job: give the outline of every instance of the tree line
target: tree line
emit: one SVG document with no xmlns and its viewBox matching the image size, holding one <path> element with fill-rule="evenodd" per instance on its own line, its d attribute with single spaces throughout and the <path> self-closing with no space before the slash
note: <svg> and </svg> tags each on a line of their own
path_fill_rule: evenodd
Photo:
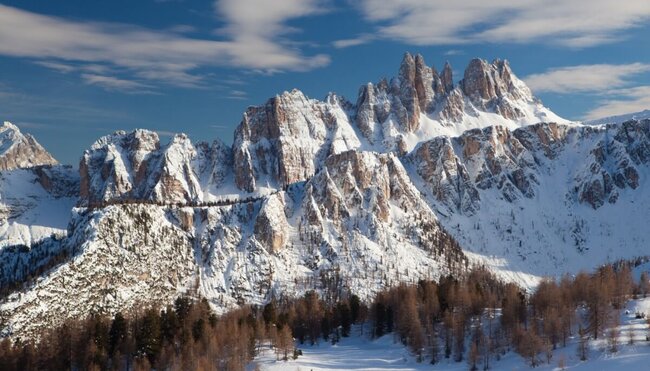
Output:
<svg viewBox="0 0 650 371">
<path fill-rule="evenodd" d="M 503 282 L 485 269 L 478 268 L 461 275 L 441 277 L 438 281 L 424 280 L 411 284 L 403 284 L 381 291 L 367 304 L 351 293 L 327 297 L 310 290 L 300 298 L 272 300 L 264 306 L 243 306 L 220 316 L 213 313 L 206 299 L 180 297 L 171 305 L 160 308 L 152 307 L 110 316 L 92 315 L 83 320 L 69 321 L 42 334 L 38 342 L 5 338 L 0 344 L 0 370 L 241 370 L 263 349 L 274 352 L 278 360 L 300 357 L 300 344 L 335 343 L 352 334 L 376 338 L 387 335 L 409 347 L 418 361 L 434 364 L 444 360 L 466 362 L 469 370 L 498 368 L 495 364 L 508 351 L 516 351 L 532 366 L 552 361 L 554 349 L 566 346 L 569 338 L 577 335 L 579 358 L 587 359 L 587 340 L 606 338 L 614 351 L 618 336 L 611 327 L 616 325 L 617 313 L 631 297 L 646 296 L 650 291 L 649 277 L 644 273 L 636 283 L 632 276 L 632 263 L 622 262 L 601 267 L 594 272 L 543 280 L 533 293 L 527 293 L 515 284 Z"/>
<path fill-rule="evenodd" d="M 565 347 L 570 336 L 578 337 L 578 356 L 582 361 L 588 358 L 587 344 L 590 339 L 606 339 L 611 351 L 616 351 L 619 334 L 616 329 L 620 313 L 628 299 L 647 296 L 650 291 L 650 281 L 647 273 L 642 273 L 638 281 L 633 280 L 632 269 L 637 262 L 620 262 L 599 267 L 594 273 L 582 272 L 574 276 L 567 275 L 558 280 L 548 278 L 541 281 L 534 292 L 529 294 L 514 284 L 502 282 L 487 270 L 475 269 L 463 277 L 444 277 L 437 282 L 421 281 L 415 285 L 399 285 L 377 295 L 370 308 L 373 336 L 378 337 L 390 333 L 410 348 L 419 361 L 427 361 L 434 364 L 445 358 L 458 362 L 467 361 L 470 370 L 489 369 L 507 352 L 512 350 L 520 354 L 533 367 L 552 361 L 554 349 Z M 646 317 L 641 313 L 637 313 L 638 318 Z"/>
</svg>

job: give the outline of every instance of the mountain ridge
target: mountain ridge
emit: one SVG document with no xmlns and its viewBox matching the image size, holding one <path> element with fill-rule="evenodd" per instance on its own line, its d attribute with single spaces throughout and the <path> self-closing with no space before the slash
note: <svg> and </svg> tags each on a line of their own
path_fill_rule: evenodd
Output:
<svg viewBox="0 0 650 371">
<path fill-rule="evenodd" d="M 121 131 L 102 137 L 82 153 L 78 174 L 58 164 L 0 172 L 0 201 L 5 211 L 0 237 L 0 283 L 3 288 L 13 282 L 23 285 L 0 301 L 1 328 L 4 336 L 32 336 L 42 329 L 62 322 L 69 315 L 93 311 L 115 312 L 190 292 L 203 296 L 218 312 L 243 303 L 263 304 L 271 298 L 314 290 L 350 290 L 365 299 L 387 285 L 450 274 L 477 265 L 487 266 L 501 277 L 531 288 L 544 275 L 560 275 L 569 268 L 640 255 L 645 234 L 639 224 L 650 198 L 645 192 L 650 160 L 650 119 L 594 127 L 565 121 L 540 104 L 504 61 L 471 60 L 461 82 L 455 86 L 448 63 L 439 74 L 420 57 L 406 54 L 396 78 L 362 86 L 356 104 L 330 93 L 324 101 L 310 99 L 297 90 L 280 94 L 261 105 L 248 108 L 236 130 L 232 147 L 217 141 L 192 143 L 185 134 L 177 134 L 164 145 L 156 133 L 147 130 Z M 53 222 L 34 203 L 26 204 L 14 185 L 27 184 L 40 203 L 69 216 L 67 228 Z M 53 235 L 33 232 L 32 225 L 41 225 Z M 32 282 L 28 276 L 44 270 L 43 276 Z M 623 252 L 612 249 L 614 245 L 627 246 Z M 637 207 L 625 212 L 633 200 Z"/>
</svg>

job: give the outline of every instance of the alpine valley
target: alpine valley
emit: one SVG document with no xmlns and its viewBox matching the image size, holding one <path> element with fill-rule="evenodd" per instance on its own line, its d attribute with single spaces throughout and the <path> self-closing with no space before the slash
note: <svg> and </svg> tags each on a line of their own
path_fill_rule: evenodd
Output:
<svg viewBox="0 0 650 371">
<path fill-rule="evenodd" d="M 396 283 L 432 279 L 483 265 L 502 279 L 533 289 L 543 276 L 555 276 L 647 254 L 647 212 L 650 208 L 650 121 L 648 112 L 586 123 L 566 121 L 541 104 L 505 61 L 471 60 L 460 80 L 454 78 L 449 63 L 438 72 L 419 56 L 405 55 L 396 78 L 362 85 L 355 103 L 330 92 L 322 101 L 309 98 L 298 90 L 285 92 L 245 111 L 231 145 L 220 142 L 192 142 L 185 134 L 177 134 L 167 144 L 151 131 L 116 132 L 100 138 L 82 153 L 78 168 L 59 164 L 36 140 L 6 121 L 0 129 L 0 322 L 2 336 L 26 338 L 88 313 L 112 314 L 151 303 L 170 303 L 181 294 L 205 297 L 213 310 L 221 313 L 244 303 L 263 304 L 276 297 L 299 297 L 309 290 L 350 290 L 363 300 Z"/>
</svg>

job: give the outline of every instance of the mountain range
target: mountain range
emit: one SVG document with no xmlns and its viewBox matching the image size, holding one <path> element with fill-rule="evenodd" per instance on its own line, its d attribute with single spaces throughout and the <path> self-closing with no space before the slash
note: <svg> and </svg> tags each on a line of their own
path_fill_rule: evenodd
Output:
<svg viewBox="0 0 650 371">
<path fill-rule="evenodd" d="M 59 164 L 36 140 L 6 121 L 0 131 L 0 326 L 3 336 L 28 337 L 71 318 L 99 312 L 112 313 L 149 304 L 170 302 L 180 294 L 201 295 L 218 313 L 243 303 L 262 304 L 274 297 L 296 296 L 314 288 L 330 294 L 347 289 L 366 299 L 387 285 L 450 274 L 476 266 L 486 266 L 500 277 L 533 288 L 542 276 L 572 273 L 610 261 L 646 255 L 648 237 L 645 218 L 649 207 L 650 123 L 648 112 L 582 123 L 565 120 L 547 109 L 512 71 L 507 61 L 472 59 L 458 83 L 448 63 L 439 72 L 420 56 L 405 55 L 396 78 L 362 85 L 355 103 L 331 93 L 322 101 L 309 98 L 297 89 L 281 94 L 245 111 L 230 146 L 220 141 L 193 143 L 187 135 L 178 134 L 165 144 L 154 131 L 119 131 L 99 139 L 82 154 L 78 168 Z"/>
</svg>

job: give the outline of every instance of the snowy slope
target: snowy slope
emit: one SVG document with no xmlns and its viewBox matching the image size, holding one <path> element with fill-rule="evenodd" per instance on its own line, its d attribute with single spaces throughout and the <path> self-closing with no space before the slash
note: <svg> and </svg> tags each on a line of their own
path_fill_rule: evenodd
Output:
<svg viewBox="0 0 650 371">
<path fill-rule="evenodd" d="M 650 196 L 647 191 L 650 172 L 650 120 L 615 125 L 592 127 L 579 127 L 541 124 L 511 131 L 499 127 L 469 132 L 458 138 L 441 138 L 423 144 L 408 157 L 407 164 L 421 191 L 426 193 L 443 226 L 457 239 L 473 260 L 486 264 L 507 277 L 530 286 L 535 284 L 535 276 L 555 275 L 590 268 L 609 261 L 647 255 L 646 212 L 650 206 Z"/>
<path fill-rule="evenodd" d="M 432 365 L 427 361 L 418 363 L 415 356 L 391 334 L 373 340 L 368 338 L 367 323 L 364 336 L 360 325 L 353 327 L 350 338 L 343 338 L 335 345 L 325 342 L 314 346 L 295 344 L 304 354 L 297 359 L 287 361 L 277 360 L 273 349 L 266 348 L 247 366 L 247 370 L 305 370 L 322 371 L 345 370 L 373 371 L 380 370 L 467 370 L 469 366 L 466 361 L 458 362 L 443 358 L 439 363 Z M 571 337 L 566 346 L 555 349 L 550 363 L 542 362 L 535 370 L 560 370 L 559 360 L 564 358 L 565 370 L 625 370 L 636 371 L 647 370 L 650 359 L 650 349 L 645 338 L 650 333 L 650 329 L 645 319 L 635 319 L 635 313 L 640 311 L 650 316 L 650 298 L 630 301 L 626 308 L 620 312 L 619 339 L 619 351 L 615 353 L 608 352 L 606 340 L 589 341 L 588 360 L 580 361 L 577 356 L 577 338 Z M 492 370 L 532 370 L 526 360 L 510 350 L 500 360 L 490 359 Z M 630 332 L 635 340 L 635 344 L 629 345 Z M 479 369 L 483 368 L 479 361 Z"/>
<path fill-rule="evenodd" d="M 30 245 L 54 234 L 59 235 L 65 235 L 67 226 L 71 215 L 71 210 L 76 201 L 77 174 L 71 168 L 59 166 L 51 168 L 31 169 L 20 169 L 0 172 L 0 247 L 15 245 Z M 69 189 L 56 189 L 59 185 Z"/>
<path fill-rule="evenodd" d="M 591 120 L 585 121 L 582 123 L 586 125 L 591 125 L 614 124 L 632 120 L 641 120 L 650 118 L 650 110 L 645 110 L 643 111 L 621 115 Z"/>
</svg>

